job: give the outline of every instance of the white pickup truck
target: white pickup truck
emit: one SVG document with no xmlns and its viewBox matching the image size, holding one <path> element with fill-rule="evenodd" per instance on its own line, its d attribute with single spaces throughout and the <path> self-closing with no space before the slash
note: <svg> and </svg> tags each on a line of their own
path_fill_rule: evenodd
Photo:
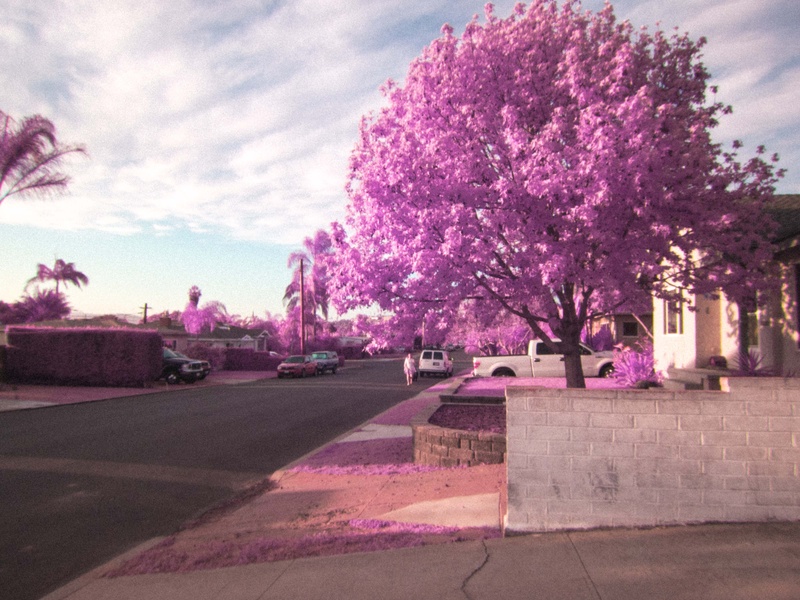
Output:
<svg viewBox="0 0 800 600">
<path fill-rule="evenodd" d="M 527 355 L 482 356 L 473 358 L 473 376 L 478 377 L 494 376 L 521 377 L 565 377 L 564 356 L 556 353 L 544 342 L 537 340 L 533 340 L 529 342 Z M 585 377 L 609 377 L 613 372 L 613 352 L 609 351 L 595 352 L 581 343 L 581 360 Z M 553 341 L 559 344 L 559 339 Z"/>
</svg>

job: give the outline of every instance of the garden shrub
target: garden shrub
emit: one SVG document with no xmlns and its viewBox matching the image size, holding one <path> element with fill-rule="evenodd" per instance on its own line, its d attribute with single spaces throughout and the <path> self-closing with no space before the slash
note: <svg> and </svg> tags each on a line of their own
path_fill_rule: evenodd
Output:
<svg viewBox="0 0 800 600">
<path fill-rule="evenodd" d="M 281 361 L 279 357 L 270 356 L 268 352 L 257 352 L 250 348 L 226 348 L 225 352 L 224 369 L 231 371 L 259 371 L 276 370 Z"/>
<path fill-rule="evenodd" d="M 222 370 L 225 364 L 225 360 L 226 348 L 217 347 L 213 347 L 207 344 L 201 344 L 199 343 L 188 346 L 185 353 L 189 357 L 198 360 L 207 360 L 211 365 L 213 370 Z"/>
<path fill-rule="evenodd" d="M 626 387 L 637 388 L 644 388 L 661 386 L 663 381 L 663 375 L 655 370 L 655 362 L 652 342 L 646 340 L 637 343 L 638 349 L 620 346 L 614 347 L 614 377 L 617 382 Z"/>
</svg>

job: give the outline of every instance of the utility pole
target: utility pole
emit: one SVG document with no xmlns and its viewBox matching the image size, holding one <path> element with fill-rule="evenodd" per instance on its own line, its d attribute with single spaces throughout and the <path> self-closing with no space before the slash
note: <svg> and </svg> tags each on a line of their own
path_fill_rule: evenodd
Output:
<svg viewBox="0 0 800 600">
<path fill-rule="evenodd" d="M 301 316 L 300 320 L 301 324 L 300 341 L 300 353 L 305 354 L 306 341 L 305 322 L 305 305 L 304 282 L 304 261 L 301 257 L 300 262 L 300 304 Z"/>
<path fill-rule="evenodd" d="M 146 302 L 145 304 L 142 308 L 144 312 L 143 315 L 143 324 L 147 324 L 148 312 L 148 308 L 150 308 Z"/>
</svg>

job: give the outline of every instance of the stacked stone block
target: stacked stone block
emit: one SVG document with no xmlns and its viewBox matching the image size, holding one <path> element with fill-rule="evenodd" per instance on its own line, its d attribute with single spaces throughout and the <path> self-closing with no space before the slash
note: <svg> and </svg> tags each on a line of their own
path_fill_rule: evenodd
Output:
<svg viewBox="0 0 800 600">
<path fill-rule="evenodd" d="M 504 434 L 475 431 L 469 431 L 446 428 L 430 424 L 429 419 L 438 408 L 437 404 L 423 411 L 412 420 L 414 459 L 415 464 L 443 467 L 472 466 L 482 464 L 501 464 L 505 461 L 506 439 Z"/>
</svg>

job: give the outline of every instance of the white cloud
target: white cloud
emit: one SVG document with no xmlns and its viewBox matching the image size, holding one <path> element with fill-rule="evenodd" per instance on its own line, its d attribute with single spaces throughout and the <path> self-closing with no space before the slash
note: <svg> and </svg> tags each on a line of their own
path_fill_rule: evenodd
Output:
<svg viewBox="0 0 800 600">
<path fill-rule="evenodd" d="M 0 85 L 8 92 L 6 111 L 21 116 L 40 111 L 55 122 L 64 141 L 85 143 L 91 158 L 68 164 L 74 179 L 67 210 L 39 202 L 0 211 L 0 223 L 29 223 L 52 228 L 95 228 L 123 233 L 186 227 L 194 231 L 215 231 L 234 238 L 293 244 L 342 215 L 348 155 L 357 135 L 359 116 L 380 106 L 379 85 L 388 78 L 402 78 L 409 63 L 448 20 L 459 32 L 474 13 L 483 14 L 482 3 L 423 2 L 357 1 L 228 2 L 112 0 L 103 3 L 67 0 L 32 5 L 25 0 L 10 0 L 0 11 L 0 36 L 7 51 L 0 59 Z M 676 0 L 672 2 L 619 0 L 616 14 L 652 29 L 656 22 L 709 38 L 705 60 L 720 87 L 720 100 L 734 104 L 735 114 L 723 120 L 717 135 L 724 141 L 742 137 L 749 143 L 770 142 L 770 149 L 791 155 L 798 146 L 798 41 L 792 29 L 799 11 L 793 0 L 771 2 Z M 499 2 L 495 13 L 507 16 L 514 2 Z M 596 10 L 603 5 L 598 0 L 586 0 L 585 7 Z"/>
</svg>

